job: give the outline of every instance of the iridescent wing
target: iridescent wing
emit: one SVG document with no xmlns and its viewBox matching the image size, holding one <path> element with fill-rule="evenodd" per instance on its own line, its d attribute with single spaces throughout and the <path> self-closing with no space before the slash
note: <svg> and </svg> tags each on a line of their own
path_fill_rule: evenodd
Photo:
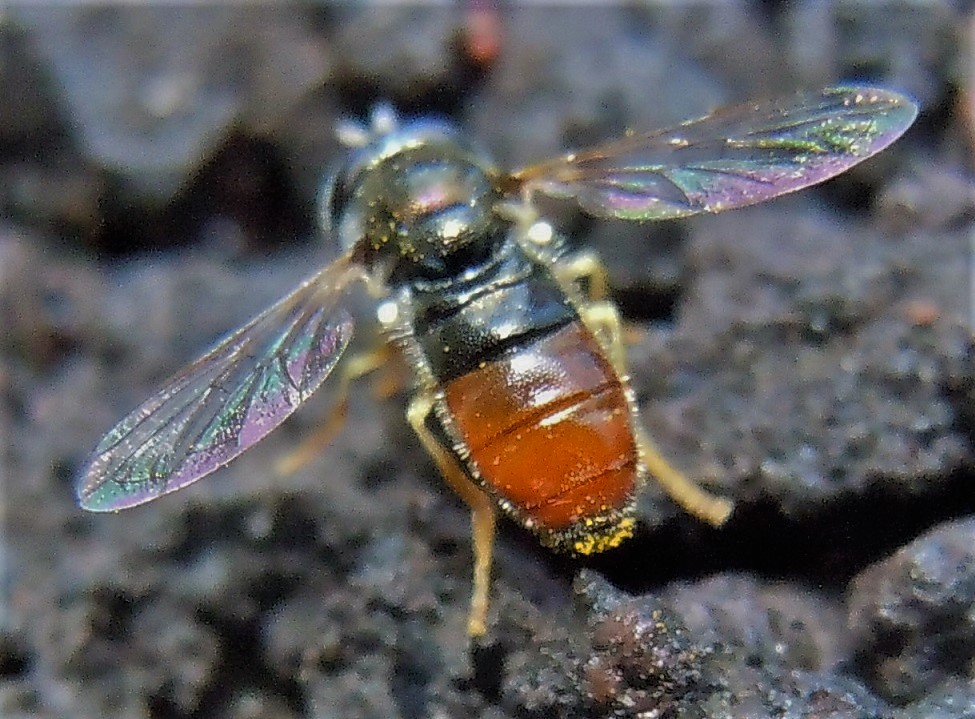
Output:
<svg viewBox="0 0 975 719">
<path fill-rule="evenodd" d="M 324 382 L 347 346 L 353 331 L 351 316 L 336 305 L 346 285 L 357 276 L 355 266 L 345 256 L 303 283 L 296 290 L 217 345 L 212 350 L 177 374 L 159 391 L 118 423 L 97 446 L 76 485 L 80 506 L 91 511 L 111 511 L 137 505 L 190 484 L 228 463 L 276 428 Z"/>
<path fill-rule="evenodd" d="M 918 111 L 914 102 L 898 93 L 865 87 L 837 87 L 776 100 L 734 106 L 666 130 L 626 137 L 622 140 L 525 168 L 512 176 L 527 196 L 536 192 L 577 201 L 584 210 L 597 216 L 637 220 L 667 219 L 746 206 L 812 185 L 838 174 L 887 147 L 911 125 Z"/>
</svg>

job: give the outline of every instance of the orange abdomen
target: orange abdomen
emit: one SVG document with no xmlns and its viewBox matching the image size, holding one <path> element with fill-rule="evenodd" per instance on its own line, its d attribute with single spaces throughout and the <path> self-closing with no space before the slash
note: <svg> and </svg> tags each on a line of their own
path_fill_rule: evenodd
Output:
<svg viewBox="0 0 975 719">
<path fill-rule="evenodd" d="M 638 458 L 625 389 L 597 341 L 581 322 L 574 321 L 548 336 L 538 339 L 445 384 L 446 403 L 482 482 L 530 526 L 538 530 L 558 533 L 588 520 L 604 520 L 630 504 L 636 487 Z"/>
</svg>

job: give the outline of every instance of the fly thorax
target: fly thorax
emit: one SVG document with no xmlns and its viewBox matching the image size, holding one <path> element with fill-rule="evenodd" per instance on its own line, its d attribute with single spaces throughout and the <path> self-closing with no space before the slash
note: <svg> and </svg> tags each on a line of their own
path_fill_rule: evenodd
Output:
<svg viewBox="0 0 975 719">
<path fill-rule="evenodd" d="M 362 262 L 372 271 L 393 285 L 423 281 L 447 281 L 463 274 L 469 267 L 484 264 L 504 239 L 509 223 L 498 217 L 494 211 L 500 197 L 490 165 L 472 150 L 458 144 L 450 136 L 413 138 L 404 131 L 376 146 L 362 149 L 364 154 L 334 177 L 325 209 L 327 222 L 334 225 L 344 247 L 356 249 Z"/>
</svg>

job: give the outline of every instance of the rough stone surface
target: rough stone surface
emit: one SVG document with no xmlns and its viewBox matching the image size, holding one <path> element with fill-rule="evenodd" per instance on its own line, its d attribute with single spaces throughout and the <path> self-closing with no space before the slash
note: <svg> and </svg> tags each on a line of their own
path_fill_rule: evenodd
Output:
<svg viewBox="0 0 975 719">
<path fill-rule="evenodd" d="M 851 585 L 848 601 L 849 625 L 859 652 L 860 670 L 869 678 L 878 692 L 896 701 L 905 702 L 922 698 L 928 690 L 951 679 L 970 678 L 975 653 L 975 520 L 965 519 L 941 525 L 859 574 Z"/>
</svg>

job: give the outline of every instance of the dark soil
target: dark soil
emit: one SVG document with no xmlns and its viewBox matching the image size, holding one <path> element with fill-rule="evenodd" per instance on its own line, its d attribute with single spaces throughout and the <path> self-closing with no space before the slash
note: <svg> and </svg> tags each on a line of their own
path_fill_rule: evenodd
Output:
<svg viewBox="0 0 975 719">
<path fill-rule="evenodd" d="M 0 410 L 3 531 L 0 549 L 0 716 L 174 719 L 356 717 L 827 717 L 920 719 L 975 716 L 975 452 L 975 371 L 971 329 L 975 135 L 971 16 L 949 4 L 753 3 L 521 9 L 471 1 L 465 8 L 243 7 L 10 7 L 0 20 L 0 324 Z M 639 535 L 618 550 L 585 562 L 549 554 L 521 529 L 503 522 L 497 546 L 489 634 L 474 644 L 464 634 L 471 572 L 468 511 L 444 485 L 403 419 L 405 393 L 381 399 L 367 379 L 356 388 L 345 428 L 321 457 L 288 477 L 275 476 L 274 464 L 328 415 L 327 391 L 232 466 L 178 494 L 116 515 L 85 514 L 74 502 L 75 475 L 102 435 L 171 373 L 334 256 L 315 233 L 318 184 L 342 152 L 332 129 L 386 98 L 404 112 L 447 114 L 509 168 L 637 129 L 665 126 L 725 104 L 845 81 L 876 84 L 910 94 L 922 107 L 917 124 L 890 149 L 828 184 L 754 208 L 658 225 L 595 221 L 560 205 L 553 216 L 575 244 L 597 248 L 611 270 L 612 293 L 627 320 L 632 380 L 646 424 L 668 458 L 738 505 L 727 527 L 714 531 L 680 512 L 652 485 L 641 499 Z"/>
</svg>

